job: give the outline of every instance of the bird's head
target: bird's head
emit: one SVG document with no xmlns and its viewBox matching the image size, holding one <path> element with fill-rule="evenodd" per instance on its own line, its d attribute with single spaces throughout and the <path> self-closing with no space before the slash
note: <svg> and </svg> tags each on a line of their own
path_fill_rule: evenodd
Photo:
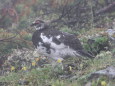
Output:
<svg viewBox="0 0 115 86">
<path fill-rule="evenodd" d="M 34 26 L 36 30 L 41 30 L 45 28 L 46 27 L 46 23 L 43 21 L 39 19 L 35 20 L 31 25 L 32 26 Z"/>
</svg>

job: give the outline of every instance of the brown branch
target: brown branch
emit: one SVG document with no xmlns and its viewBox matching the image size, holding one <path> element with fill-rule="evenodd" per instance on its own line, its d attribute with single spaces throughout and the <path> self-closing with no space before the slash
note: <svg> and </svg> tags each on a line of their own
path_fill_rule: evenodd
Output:
<svg viewBox="0 0 115 86">
<path fill-rule="evenodd" d="M 3 41 L 9 40 L 14 38 L 18 35 L 15 35 L 15 36 L 7 38 L 1 39 L 0 38 L 0 42 Z"/>
<path fill-rule="evenodd" d="M 95 11 L 95 15 L 99 15 L 99 14 L 107 12 L 111 12 L 114 11 L 115 7 L 115 2 L 112 3 L 105 7 L 101 9 L 96 12 Z"/>
</svg>

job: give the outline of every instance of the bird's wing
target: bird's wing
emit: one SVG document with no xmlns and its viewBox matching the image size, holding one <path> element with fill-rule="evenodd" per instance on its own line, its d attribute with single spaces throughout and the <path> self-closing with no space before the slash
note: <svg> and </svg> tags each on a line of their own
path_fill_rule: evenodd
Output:
<svg viewBox="0 0 115 86">
<path fill-rule="evenodd" d="M 63 35 L 59 40 L 61 41 L 66 45 L 75 50 L 79 50 L 83 49 L 79 39 L 78 39 L 76 35 L 71 34 L 67 33 L 63 33 Z"/>
<path fill-rule="evenodd" d="M 42 38 L 45 43 L 50 43 L 52 48 L 56 48 L 61 49 L 67 47 L 69 47 L 75 50 L 81 50 L 82 48 L 81 44 L 79 40 L 75 35 L 64 32 L 58 31 L 59 30 L 55 31 L 57 30 L 53 30 L 51 31 L 47 32 L 49 31 L 45 32 L 44 33 L 44 34 L 42 34 Z M 44 38 L 43 36 L 44 35 Z"/>
<path fill-rule="evenodd" d="M 85 51 L 84 51 L 82 46 L 79 40 L 75 35 L 64 32 L 53 30 L 55 31 L 48 31 L 50 32 L 46 31 L 47 32 L 43 31 L 45 32 L 41 34 L 40 37 L 41 37 L 44 44 L 48 44 L 49 48 L 48 49 L 58 50 L 67 49 L 71 49 L 77 51 L 75 52 L 81 55 L 86 56 L 87 56 L 91 58 L 92 56 Z"/>
</svg>

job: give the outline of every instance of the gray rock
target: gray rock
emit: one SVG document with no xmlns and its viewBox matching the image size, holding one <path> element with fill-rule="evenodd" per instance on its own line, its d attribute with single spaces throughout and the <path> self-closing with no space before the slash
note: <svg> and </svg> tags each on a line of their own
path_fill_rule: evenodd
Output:
<svg viewBox="0 0 115 86">
<path fill-rule="evenodd" d="M 107 32 L 109 36 L 112 40 L 115 40 L 115 37 L 112 36 L 115 34 L 115 30 L 113 29 L 109 29 L 105 32 Z"/>
<path fill-rule="evenodd" d="M 113 79 L 115 79 L 115 67 L 114 66 L 110 66 L 110 67 L 105 68 L 107 69 L 100 70 L 91 74 L 91 77 L 95 76 L 93 75 L 98 76 L 103 75 Z"/>
</svg>

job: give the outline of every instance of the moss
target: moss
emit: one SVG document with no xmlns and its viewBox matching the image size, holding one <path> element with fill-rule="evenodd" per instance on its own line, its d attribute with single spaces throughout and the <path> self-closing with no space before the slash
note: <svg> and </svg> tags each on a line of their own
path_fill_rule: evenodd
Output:
<svg viewBox="0 0 115 86">
<path fill-rule="evenodd" d="M 93 54 L 97 54 L 101 52 L 100 51 L 108 50 L 109 48 L 109 41 L 108 37 L 104 36 L 104 37 L 99 36 L 101 37 L 92 38 L 94 39 L 88 39 L 90 40 L 85 39 L 81 40 L 85 43 L 83 45 L 85 49 L 86 50 L 93 53 Z M 108 49 L 106 49 L 107 46 Z"/>
</svg>

